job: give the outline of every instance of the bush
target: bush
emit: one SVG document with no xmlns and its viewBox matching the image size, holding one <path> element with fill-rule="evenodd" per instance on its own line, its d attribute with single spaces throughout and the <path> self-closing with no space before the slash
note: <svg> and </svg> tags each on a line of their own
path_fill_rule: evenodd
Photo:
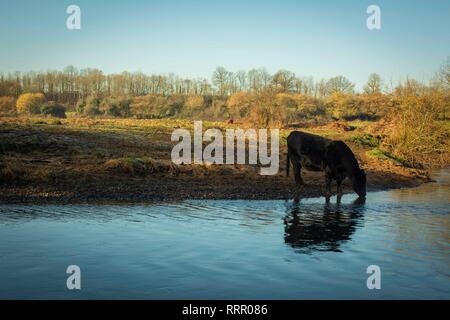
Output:
<svg viewBox="0 0 450 320">
<path fill-rule="evenodd" d="M 255 103 L 256 94 L 245 92 L 237 92 L 228 98 L 227 103 L 228 108 L 230 113 L 232 117 L 241 118 L 245 118 L 248 114 L 250 110 Z"/>
<path fill-rule="evenodd" d="M 122 97 L 118 97 L 116 98 L 112 98 L 103 100 L 101 103 L 99 108 L 100 112 L 106 115 L 117 117 L 128 117 L 130 114 L 130 107 L 132 100 L 128 98 Z"/>
<path fill-rule="evenodd" d="M 371 120 L 375 120 L 390 114 L 395 110 L 395 101 L 393 100 L 391 95 L 385 95 L 381 93 L 377 92 L 372 94 L 363 94 L 358 97 L 361 102 L 361 113 L 366 119 Z"/>
<path fill-rule="evenodd" d="M 167 105 L 168 98 L 161 95 L 156 95 L 152 94 L 150 95 L 134 97 L 130 106 L 131 113 L 139 118 L 160 118 L 164 116 L 167 111 L 163 109 L 168 106 Z"/>
<path fill-rule="evenodd" d="M 66 118 L 66 116 L 65 111 L 66 111 L 65 107 L 52 101 L 50 101 L 42 106 L 40 110 L 40 113 L 44 115 L 49 115 L 53 117 L 62 118 Z"/>
<path fill-rule="evenodd" d="M 41 93 L 27 93 L 20 95 L 16 103 L 16 108 L 18 113 L 35 114 L 39 114 L 40 112 L 40 108 L 45 101 L 45 96 Z"/>
<path fill-rule="evenodd" d="M 450 137 L 450 134 L 445 122 L 438 120 L 441 111 L 433 105 L 426 96 L 415 96 L 403 100 L 398 113 L 392 118 L 387 135 L 382 144 L 382 148 L 386 150 L 395 157 L 405 160 L 410 166 L 417 167 L 421 167 L 425 164 L 428 165 L 448 163 L 449 153 L 447 142 Z"/>
<path fill-rule="evenodd" d="M 336 92 L 330 95 L 326 101 L 327 111 L 334 119 L 339 120 L 352 120 L 360 118 L 364 118 L 361 111 L 361 103 L 353 94 Z"/>
<path fill-rule="evenodd" d="M 182 111 L 184 106 L 185 100 L 185 96 L 176 94 L 169 96 L 167 99 L 166 105 L 160 113 L 161 116 L 167 117 L 171 117 L 176 115 Z"/>
<path fill-rule="evenodd" d="M 219 120 L 230 119 L 231 117 L 229 110 L 226 105 L 226 101 L 219 99 L 215 99 L 217 100 L 212 101 L 211 105 L 206 105 L 204 109 L 202 109 L 200 114 L 199 115 L 200 118 L 206 120 Z"/>
<path fill-rule="evenodd" d="M 92 96 L 91 96 L 87 98 L 87 99 L 83 109 L 83 113 L 84 115 L 93 116 L 101 114 L 100 109 L 100 105 L 101 101 L 98 97 Z"/>
<path fill-rule="evenodd" d="M 204 103 L 204 99 L 202 96 L 196 95 L 191 95 L 193 96 L 188 96 L 188 97 L 185 103 L 185 107 L 189 108 L 190 109 L 195 109 L 200 108 L 202 107 Z"/>
<path fill-rule="evenodd" d="M 281 106 L 295 116 L 295 118 L 291 120 L 296 120 L 311 119 L 318 116 L 324 116 L 326 112 L 325 107 L 321 101 L 315 98 L 300 94 L 277 94 L 277 98 Z"/>
<path fill-rule="evenodd" d="M 3 96 L 1 97 L 0 98 L 0 113 L 4 114 L 8 114 L 12 113 L 16 111 L 16 102 L 14 97 Z"/>
<path fill-rule="evenodd" d="M 84 99 L 79 99 L 77 103 L 75 108 L 76 112 L 76 113 L 80 114 L 84 114 L 84 110 L 86 105 L 86 103 Z"/>
<path fill-rule="evenodd" d="M 275 98 L 274 94 L 270 91 L 265 91 L 257 94 L 254 100 L 250 110 L 248 119 L 255 125 L 265 128 L 266 127 L 279 126 L 287 123 L 286 109 L 281 106 L 280 105 Z"/>
</svg>

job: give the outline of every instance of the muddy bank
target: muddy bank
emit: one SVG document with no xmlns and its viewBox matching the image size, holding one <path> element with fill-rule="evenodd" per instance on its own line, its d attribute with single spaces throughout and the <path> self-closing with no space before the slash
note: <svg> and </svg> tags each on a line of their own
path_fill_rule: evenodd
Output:
<svg viewBox="0 0 450 320">
<path fill-rule="evenodd" d="M 82 184 L 74 181 L 51 186 L 13 186 L 0 188 L 0 203 L 136 203 L 178 201 L 189 199 L 250 199 L 264 200 L 291 199 L 296 196 L 302 198 L 324 196 L 324 178 L 322 173 L 305 172 L 304 177 L 306 185 L 296 186 L 293 181 L 293 177 L 286 177 L 280 174 L 272 177 L 250 177 L 243 175 L 195 177 L 173 176 L 167 176 L 163 175 L 143 178 L 123 177 L 108 178 L 99 176 L 84 177 Z M 389 172 L 367 170 L 369 191 L 384 190 L 394 188 L 413 187 L 432 180 L 424 176 L 406 176 Z M 345 181 L 344 192 L 352 192 L 349 181 Z"/>
</svg>

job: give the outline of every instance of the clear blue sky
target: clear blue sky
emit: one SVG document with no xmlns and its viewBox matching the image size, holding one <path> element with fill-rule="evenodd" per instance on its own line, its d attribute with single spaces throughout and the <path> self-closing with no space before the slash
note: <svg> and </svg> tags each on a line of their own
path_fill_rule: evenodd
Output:
<svg viewBox="0 0 450 320">
<path fill-rule="evenodd" d="M 369 73 L 376 71 L 385 79 L 401 80 L 408 76 L 423 80 L 429 79 L 450 52 L 450 1 L 362 0 L 299 1 L 227 0 L 172 0 L 158 1 L 80 0 L 66 1 L 62 0 L 12 1 L 0 0 L 0 72 L 59 69 L 71 64 L 79 68 L 91 67 L 100 69 L 108 73 L 126 71 L 142 71 L 146 73 L 173 73 L 187 77 L 210 77 L 215 67 L 221 65 L 232 71 L 262 67 L 266 67 L 271 74 L 279 69 L 288 69 L 300 76 L 312 76 L 317 79 L 343 74 L 360 87 L 366 80 Z M 66 30 L 66 7 L 71 4 L 80 5 L 82 14 L 82 29 L 78 31 Z M 381 31 L 369 31 L 366 27 L 366 7 L 374 3 L 381 7 L 382 27 Z"/>
</svg>

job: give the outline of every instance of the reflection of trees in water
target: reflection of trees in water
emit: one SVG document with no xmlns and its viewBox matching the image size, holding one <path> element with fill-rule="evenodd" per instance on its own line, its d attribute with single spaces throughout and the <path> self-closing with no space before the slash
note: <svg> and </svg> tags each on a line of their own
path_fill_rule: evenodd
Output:
<svg viewBox="0 0 450 320">
<path fill-rule="evenodd" d="M 290 206 L 284 219 L 285 231 L 284 237 L 285 243 L 296 249 L 296 251 L 303 253 L 310 253 L 314 251 L 330 251 L 341 252 L 340 245 L 344 242 L 351 239 L 352 235 L 360 224 L 364 211 L 364 203 L 355 202 L 347 205 L 324 203 L 326 204 L 302 204 L 300 203 Z"/>
</svg>

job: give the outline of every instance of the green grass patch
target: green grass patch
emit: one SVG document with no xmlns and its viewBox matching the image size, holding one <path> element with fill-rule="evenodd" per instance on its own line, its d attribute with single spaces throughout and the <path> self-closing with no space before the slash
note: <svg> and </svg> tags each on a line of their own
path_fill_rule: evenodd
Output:
<svg viewBox="0 0 450 320">
<path fill-rule="evenodd" d="M 378 148 L 374 148 L 374 149 L 367 151 L 366 154 L 370 157 L 377 159 L 390 161 L 398 165 L 407 166 L 408 166 L 405 160 L 401 159 L 390 154 Z"/>
<path fill-rule="evenodd" d="M 349 126 L 355 128 L 355 129 L 364 128 L 368 126 L 373 123 L 373 121 L 363 120 L 352 120 L 347 122 Z"/>
<path fill-rule="evenodd" d="M 350 141 L 361 144 L 362 145 L 373 147 L 378 147 L 380 143 L 380 140 L 372 135 L 370 134 L 361 134 L 363 135 L 354 136 L 350 138 Z"/>
</svg>

